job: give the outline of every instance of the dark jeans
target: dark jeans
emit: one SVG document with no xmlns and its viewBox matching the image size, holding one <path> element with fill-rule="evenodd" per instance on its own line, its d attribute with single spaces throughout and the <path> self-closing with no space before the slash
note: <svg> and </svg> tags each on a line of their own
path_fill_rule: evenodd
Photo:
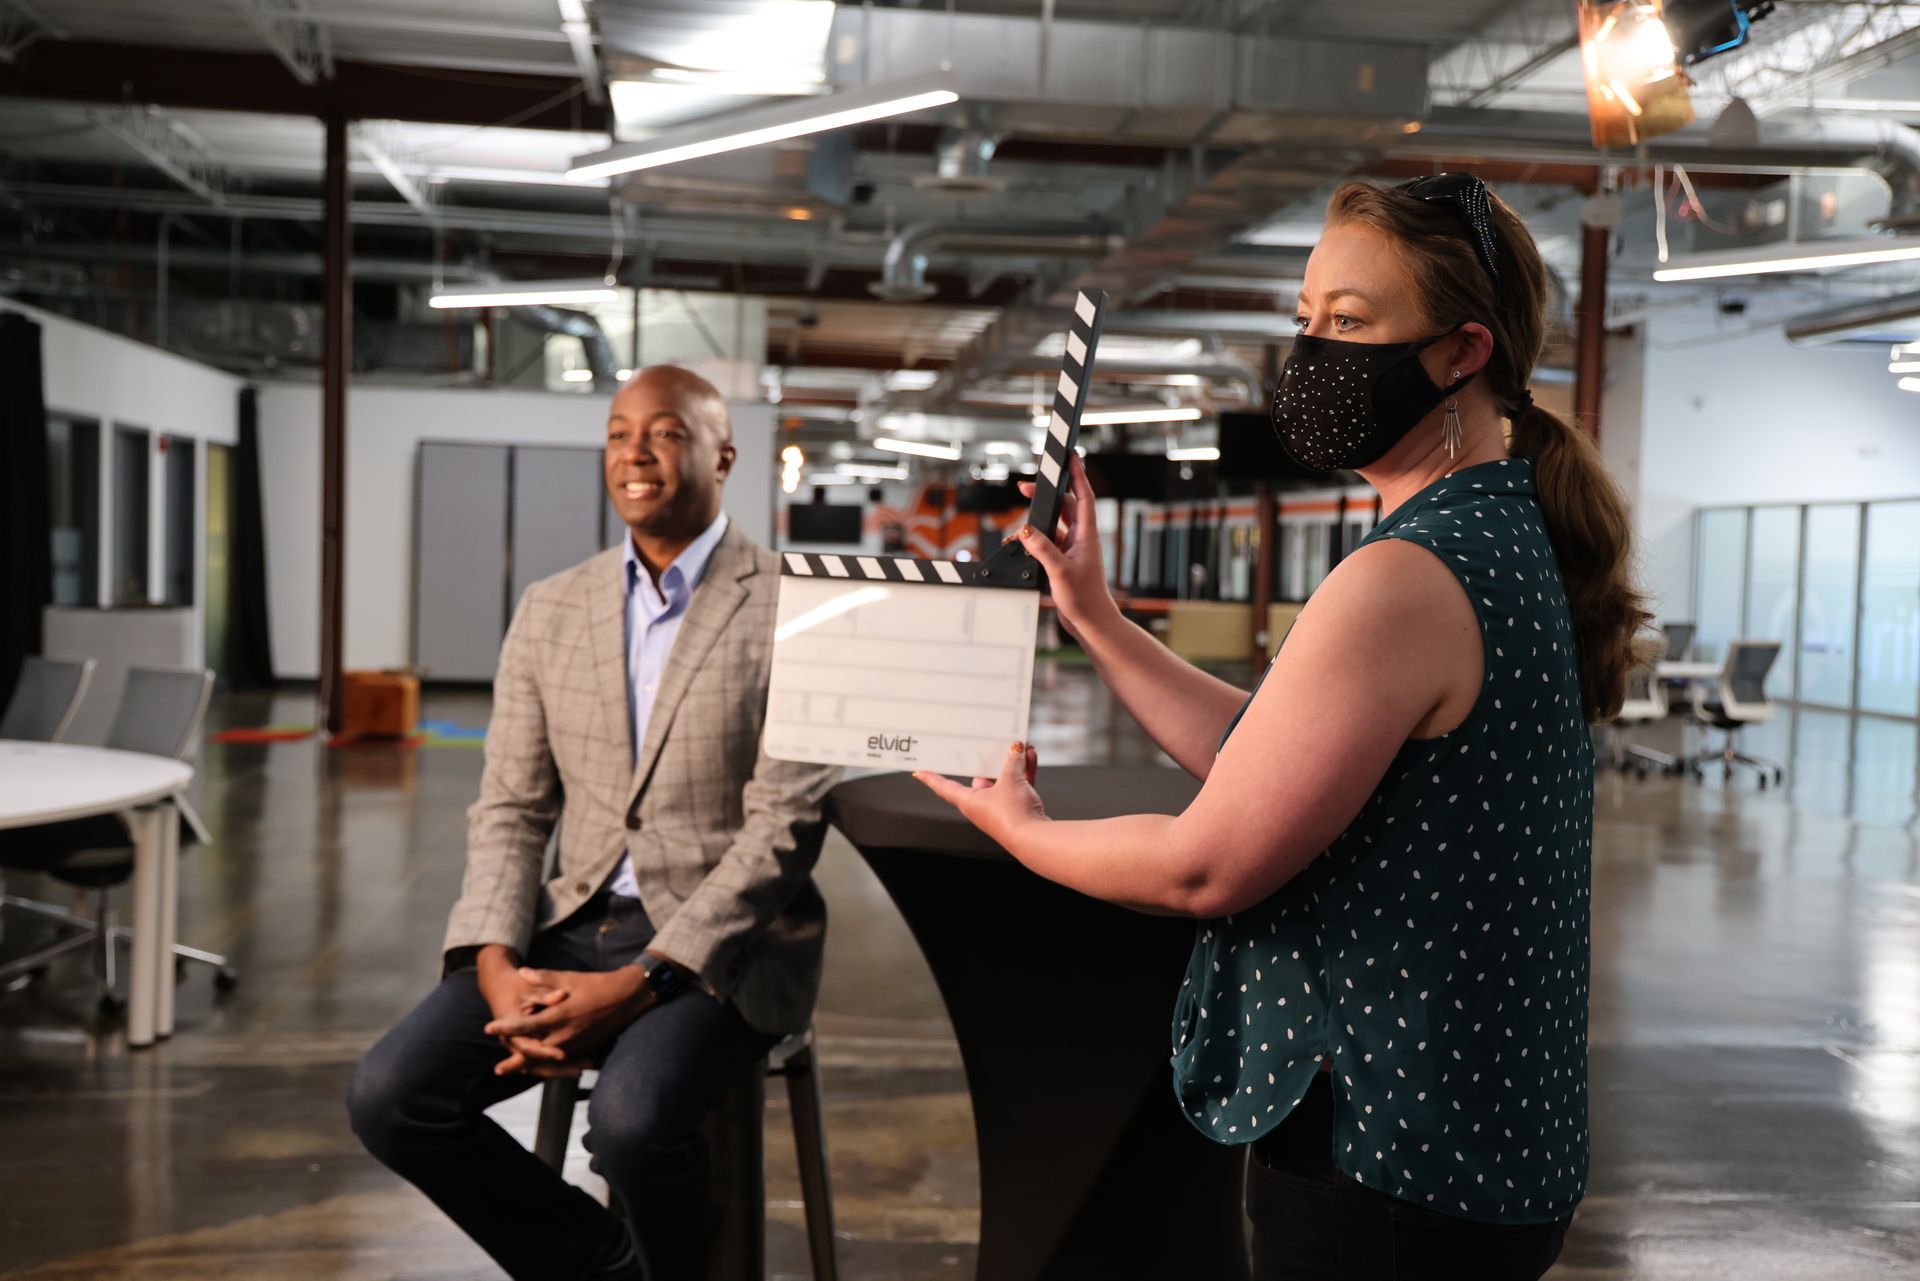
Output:
<svg viewBox="0 0 1920 1281">
<path fill-rule="evenodd" d="M 1321 1073 L 1293 1113 L 1269 1136 L 1255 1142 L 1249 1163 L 1246 1207 L 1253 1226 L 1253 1276 L 1256 1281 L 1536 1281 L 1559 1256 L 1568 1221 L 1541 1225 L 1492 1225 L 1441 1214 L 1366 1187 L 1338 1170 L 1333 1161 L 1333 1097 L 1328 1075 Z"/>
<path fill-rule="evenodd" d="M 588 1106 L 591 1167 L 606 1179 L 627 1213 L 627 1227 L 585 1192 L 571 1185 L 483 1114 L 483 1110 L 540 1082 L 530 1076 L 492 1074 L 506 1051 L 481 1031 L 492 1015 L 471 969 L 450 975 L 368 1053 L 355 1071 L 347 1101 L 354 1131 L 373 1155 L 425 1193 L 513 1277 L 556 1281 L 588 1275 L 621 1255 L 628 1226 L 649 1281 L 697 1281 L 704 1273 L 713 1212 L 703 1120 L 721 1097 L 755 1070 L 776 1039 L 751 1029 L 734 1007 L 692 990 L 632 1022 L 608 1049 Z M 536 937 L 526 962 L 536 968 L 603 971 L 636 961 L 655 932 L 638 902 L 601 892 L 567 920 Z"/>
</svg>

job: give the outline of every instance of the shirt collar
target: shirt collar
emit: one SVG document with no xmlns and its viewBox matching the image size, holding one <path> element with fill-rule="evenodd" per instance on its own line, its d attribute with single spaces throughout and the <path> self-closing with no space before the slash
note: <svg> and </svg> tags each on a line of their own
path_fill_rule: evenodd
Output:
<svg viewBox="0 0 1920 1281">
<path fill-rule="evenodd" d="M 639 556 L 630 532 L 622 540 L 626 587 L 630 597 L 643 583 L 642 599 L 649 604 L 669 607 L 698 587 L 727 528 L 728 518 L 723 512 L 679 554 L 661 575 L 658 591 L 653 590 L 651 577 Z"/>
</svg>

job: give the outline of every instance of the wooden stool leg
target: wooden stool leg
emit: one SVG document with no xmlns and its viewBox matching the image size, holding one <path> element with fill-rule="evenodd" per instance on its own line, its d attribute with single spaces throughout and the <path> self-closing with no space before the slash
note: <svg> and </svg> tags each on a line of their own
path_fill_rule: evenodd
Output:
<svg viewBox="0 0 1920 1281">
<path fill-rule="evenodd" d="M 824 1136 L 824 1100 L 810 1044 L 789 1059 L 785 1067 L 797 1161 L 801 1183 L 814 1281 L 837 1281 L 837 1261 L 831 1190 Z"/>
<path fill-rule="evenodd" d="M 578 1080 L 571 1078 L 555 1078 L 547 1081 L 542 1090 L 536 1134 L 533 1149 L 536 1156 L 555 1170 L 563 1169 L 573 1115 L 579 1092 Z"/>
<path fill-rule="evenodd" d="M 707 1128 L 715 1197 L 720 1207 L 720 1218 L 712 1245 L 708 1281 L 763 1281 L 765 1274 L 765 1199 L 763 1157 L 764 1074 L 758 1071 L 725 1098 L 709 1119 Z"/>
</svg>

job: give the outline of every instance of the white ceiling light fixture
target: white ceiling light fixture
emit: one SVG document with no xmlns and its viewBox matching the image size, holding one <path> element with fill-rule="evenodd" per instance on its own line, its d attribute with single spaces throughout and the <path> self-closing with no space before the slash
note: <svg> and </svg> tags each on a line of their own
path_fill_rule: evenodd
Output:
<svg viewBox="0 0 1920 1281">
<path fill-rule="evenodd" d="M 1911 392 L 1920 393 L 1920 377 L 1903 377 L 1897 384 L 1900 390 Z"/>
<path fill-rule="evenodd" d="M 869 480 L 907 480 L 909 473 L 905 466 L 886 466 L 846 462 L 838 464 L 835 469 L 837 473 L 850 477 Z"/>
<path fill-rule="evenodd" d="M 568 172 L 574 178 L 608 177 L 771 143 L 951 104 L 960 100 L 948 74 L 844 90 L 817 97 L 739 111 L 640 141 L 627 143 L 576 158 Z"/>
<path fill-rule="evenodd" d="M 1677 256 L 1670 262 L 1652 273 L 1657 282 L 1678 282 L 1859 266 L 1920 259 L 1920 236 L 1902 239 L 1868 238 L 1787 244 Z"/>
<path fill-rule="evenodd" d="M 872 442 L 875 447 L 885 451 L 947 461 L 958 461 L 963 453 L 958 447 L 939 445 L 927 442 L 906 440 L 892 437 L 877 437 Z"/>
<path fill-rule="evenodd" d="M 429 305 L 436 309 L 449 309 L 604 302 L 617 302 L 620 296 L 617 288 L 601 279 L 507 282 L 491 282 L 483 284 L 442 286 L 429 298 Z"/>
<path fill-rule="evenodd" d="M 889 372 L 884 382 L 888 391 L 918 391 L 930 389 L 938 379 L 938 372 L 929 370 L 901 369 Z"/>
<path fill-rule="evenodd" d="M 1202 410 L 1197 407 L 1152 407 L 1138 409 L 1083 412 L 1081 419 L 1082 426 L 1193 421 L 1203 417 Z"/>
<path fill-rule="evenodd" d="M 1912 99 L 1850 98 L 1829 98 L 1815 97 L 1809 104 L 1813 110 L 1828 111 L 1855 111 L 1882 114 L 1920 114 L 1920 100 Z"/>
<path fill-rule="evenodd" d="M 1920 360 L 1898 360 L 1890 363 L 1888 369 L 1890 373 L 1903 374 L 1920 374 Z"/>
<path fill-rule="evenodd" d="M 984 452 L 991 456 L 998 456 L 1021 457 L 1029 453 L 1028 447 L 1017 442 L 1007 441 L 989 441 L 984 446 Z"/>
<path fill-rule="evenodd" d="M 563 370 L 560 376 L 563 381 L 571 383 L 589 383 L 593 381 L 594 375 L 592 369 L 576 368 Z"/>
<path fill-rule="evenodd" d="M 1206 462 L 1219 461 L 1221 451 L 1216 447 L 1168 448 L 1166 456 L 1170 461 L 1183 462 Z"/>
</svg>

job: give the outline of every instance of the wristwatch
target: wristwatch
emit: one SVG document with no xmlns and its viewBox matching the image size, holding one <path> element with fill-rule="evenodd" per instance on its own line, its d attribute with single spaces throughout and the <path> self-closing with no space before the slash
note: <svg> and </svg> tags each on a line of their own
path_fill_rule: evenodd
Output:
<svg viewBox="0 0 1920 1281">
<path fill-rule="evenodd" d="M 650 954 L 644 954 L 637 963 L 644 973 L 647 987 L 651 990 L 657 1003 L 663 1003 L 681 994 L 689 985 L 688 972 L 664 958 Z"/>
</svg>

